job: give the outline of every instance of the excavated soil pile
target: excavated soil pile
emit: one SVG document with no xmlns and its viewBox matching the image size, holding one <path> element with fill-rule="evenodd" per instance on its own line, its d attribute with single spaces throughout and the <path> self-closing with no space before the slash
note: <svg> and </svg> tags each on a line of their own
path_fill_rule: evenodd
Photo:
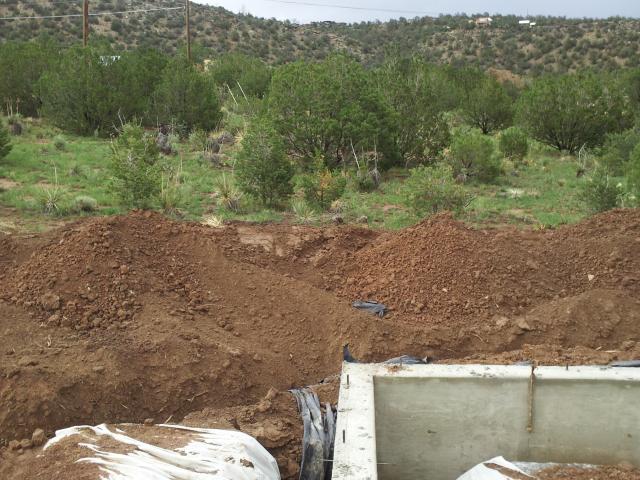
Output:
<svg viewBox="0 0 640 480">
<path fill-rule="evenodd" d="M 296 226 L 233 224 L 221 229 L 171 221 L 157 214 L 134 212 L 126 216 L 84 219 L 36 237 L 0 236 L 0 447 L 18 439 L 24 446 L 16 451 L 29 453 L 29 437 L 39 427 L 50 437 L 55 429 L 80 424 L 187 421 L 193 424 L 239 428 L 260 438 L 276 456 L 285 478 L 295 478 L 299 460 L 300 424 L 295 422 L 295 400 L 285 391 L 292 387 L 316 384 L 340 371 L 342 344 L 349 342 L 354 355 L 368 362 L 408 354 L 449 362 L 508 363 L 531 359 L 550 364 L 601 364 L 640 357 L 640 211 L 614 211 L 577 225 L 549 231 L 473 230 L 443 214 L 399 233 L 382 233 L 348 227 L 317 228 Z M 0 477 L 33 478 L 33 470 L 10 470 L 26 463 L 5 448 Z M 390 305 L 391 313 L 382 319 L 351 308 L 355 299 L 374 299 Z M 329 399 L 337 400 L 334 382 Z"/>
<path fill-rule="evenodd" d="M 535 330 L 544 334 L 544 340 L 568 346 L 617 346 L 630 337 L 636 340 L 640 293 L 640 210 L 625 210 L 597 216 L 582 224 L 541 232 L 510 230 L 474 230 L 446 215 L 440 215 L 401 232 L 382 235 L 372 244 L 357 251 L 349 261 L 337 266 L 343 277 L 342 284 L 334 287 L 342 296 L 377 300 L 390 306 L 398 320 L 416 325 L 441 325 L 467 335 L 470 328 L 481 337 L 495 327 L 506 328 L 506 338 Z"/>
<path fill-rule="evenodd" d="M 126 216 L 83 220 L 37 238 L 11 243 L 20 246 L 15 253 L 6 253 L 8 268 L 3 269 L 0 290 L 0 329 L 3 335 L 0 357 L 0 445 L 29 438 L 35 429 L 42 428 L 50 436 L 55 429 L 73 425 L 109 422 L 180 421 L 187 414 L 207 408 L 228 408 L 256 403 L 273 387 L 279 390 L 315 384 L 340 370 L 342 344 L 350 341 L 356 354 L 373 351 L 385 357 L 427 348 L 429 334 L 407 327 L 395 329 L 393 323 L 358 312 L 334 295 L 304 282 L 228 256 L 213 229 L 196 224 L 176 223 L 159 215 L 138 213 Z"/>
<path fill-rule="evenodd" d="M 50 323 L 85 330 L 93 328 L 112 328 L 128 322 L 142 309 L 141 296 L 150 293 L 160 296 L 172 296 L 177 308 L 192 314 L 196 311 L 207 311 L 202 305 L 204 298 L 195 272 L 197 265 L 189 261 L 185 249 L 189 246 L 180 235 L 193 228 L 172 225 L 168 222 L 152 222 L 144 217 L 123 222 L 116 219 L 91 219 L 75 227 L 63 230 L 59 238 L 42 248 L 33 252 L 29 260 L 18 266 L 9 278 L 2 296 L 7 300 L 37 312 Z"/>
</svg>

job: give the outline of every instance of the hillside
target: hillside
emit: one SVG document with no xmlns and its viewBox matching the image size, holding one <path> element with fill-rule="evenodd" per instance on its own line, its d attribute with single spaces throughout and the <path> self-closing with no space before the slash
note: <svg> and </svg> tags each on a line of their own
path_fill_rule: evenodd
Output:
<svg viewBox="0 0 640 480">
<path fill-rule="evenodd" d="M 469 63 L 511 71 L 520 74 L 572 70 L 585 67 L 612 68 L 622 66 L 635 67 L 640 65 L 640 20 L 617 18 L 602 20 L 571 19 L 544 17 L 530 19 L 538 24 L 533 28 L 518 26 L 518 18 L 513 16 L 495 16 L 491 27 L 478 27 L 466 16 L 446 16 L 351 24 L 340 24 L 329 22 L 302 25 L 234 14 L 220 7 L 192 4 L 192 29 L 194 41 L 202 47 L 199 54 L 209 57 L 221 52 L 236 50 L 258 56 L 275 65 L 301 58 L 322 58 L 335 49 L 346 50 L 358 56 L 366 63 L 377 63 L 389 52 L 417 53 L 431 61 L 441 63 Z M 92 43 L 104 39 L 117 48 L 137 46 L 152 46 L 172 51 L 184 44 L 184 13 L 181 9 L 110 15 L 99 15 L 90 17 Z M 81 17 L 62 18 L 23 20 L 4 20 L 0 29 L 0 41 L 33 39 L 45 35 L 66 44 L 82 41 Z M 31 16 L 72 15 L 81 13 L 81 1 L 3 0 L 0 4 L 0 16 Z M 182 6 L 181 2 L 166 0 L 91 0 L 90 8 L 91 13 L 124 11 Z"/>
</svg>

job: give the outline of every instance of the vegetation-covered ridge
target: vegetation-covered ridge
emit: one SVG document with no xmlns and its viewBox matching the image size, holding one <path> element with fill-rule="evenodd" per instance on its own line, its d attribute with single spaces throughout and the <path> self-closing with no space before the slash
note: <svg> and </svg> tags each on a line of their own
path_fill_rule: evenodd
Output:
<svg viewBox="0 0 640 480">
<path fill-rule="evenodd" d="M 271 64 L 279 64 L 301 59 L 323 59 L 332 51 L 345 51 L 359 57 L 364 64 L 379 64 L 388 53 L 416 54 L 431 63 L 461 64 L 506 70 L 519 74 L 536 74 L 549 71 L 562 72 L 593 67 L 611 69 L 622 66 L 633 67 L 640 65 L 640 19 L 614 18 L 594 20 L 547 17 L 531 17 L 534 27 L 518 25 L 519 16 L 494 16 L 491 26 L 477 26 L 473 20 L 476 16 L 458 15 L 348 24 L 326 22 L 304 25 L 232 13 L 220 7 L 193 4 L 191 18 L 193 40 L 201 47 L 200 54 L 209 58 L 224 52 L 236 51 L 258 57 Z M 167 51 L 178 50 L 185 40 L 184 11 L 180 9 L 97 16 L 90 17 L 91 43 L 107 42 L 118 49 L 151 46 Z M 65 18 L 1 21 L 0 41 L 33 39 L 46 35 L 66 45 L 82 42 L 82 20 L 79 16 Z M 81 2 L 65 2 L 6 0 L 0 3 L 0 17 L 70 15 L 81 13 Z M 95 13 L 182 6 L 172 0 L 155 0 L 151 2 L 116 0 L 90 1 L 90 12 Z"/>
</svg>

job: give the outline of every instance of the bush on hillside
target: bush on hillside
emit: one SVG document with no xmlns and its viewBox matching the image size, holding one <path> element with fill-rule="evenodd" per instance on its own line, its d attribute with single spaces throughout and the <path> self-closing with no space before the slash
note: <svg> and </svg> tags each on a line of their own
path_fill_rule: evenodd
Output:
<svg viewBox="0 0 640 480">
<path fill-rule="evenodd" d="M 113 185 L 123 204 L 134 207 L 147 208 L 151 205 L 153 199 L 160 193 L 161 185 L 160 153 L 154 138 L 146 133 L 140 125 L 135 123 L 129 123 L 124 125 L 119 136 L 112 141 L 111 162 L 110 166 L 114 179 Z"/>
<path fill-rule="evenodd" d="M 621 184 L 613 178 L 607 168 L 599 164 L 582 187 L 581 197 L 589 210 L 595 213 L 606 211 L 617 207 L 620 203 L 620 198 L 623 193 Z"/>
<path fill-rule="evenodd" d="M 584 146 L 593 148 L 602 144 L 607 133 L 619 132 L 629 127 L 633 119 L 631 111 L 628 107 L 628 100 L 620 86 L 604 74 L 587 73 L 547 76 L 541 77 L 534 81 L 530 89 L 524 92 L 518 101 L 518 120 L 534 138 L 559 150 L 575 154 Z"/>
<path fill-rule="evenodd" d="M 461 106 L 465 121 L 470 125 L 481 130 L 485 135 L 501 129 L 507 127 L 512 123 L 514 107 L 512 98 L 509 95 L 505 87 L 494 78 L 485 74 L 473 87 L 467 94 Z"/>
<path fill-rule="evenodd" d="M 457 212 L 463 209 L 469 201 L 469 197 L 462 186 L 455 183 L 452 168 L 445 164 L 439 164 L 432 166 L 420 166 L 412 169 L 410 176 L 405 182 L 401 190 L 404 203 L 419 215 L 429 215 L 445 210 Z"/>
<path fill-rule="evenodd" d="M 627 183 L 629 193 L 635 196 L 636 201 L 640 201 L 640 144 L 638 144 L 631 153 L 630 158 L 625 167 L 626 171 Z"/>
<path fill-rule="evenodd" d="M 500 133 L 499 140 L 499 148 L 504 157 L 518 163 L 522 162 L 529 152 L 529 143 L 527 135 L 523 130 L 517 127 L 510 127 Z"/>
<path fill-rule="evenodd" d="M 136 51 L 115 53 L 91 48 L 72 47 L 63 52 L 60 59 L 39 79 L 38 89 L 42 102 L 42 114 L 53 122 L 59 128 L 83 135 L 107 135 L 114 132 L 122 123 L 135 117 L 144 118 L 147 112 L 149 97 L 156 85 L 166 59 L 158 53 L 151 51 Z"/>
<path fill-rule="evenodd" d="M 56 150 L 61 151 L 65 151 L 67 146 L 67 142 L 66 138 L 62 135 L 56 135 L 53 139 L 53 143 Z"/>
<path fill-rule="evenodd" d="M 342 197 L 346 188 L 347 180 L 345 176 L 340 172 L 333 172 L 326 167 L 323 159 L 319 156 L 315 161 L 312 172 L 302 175 L 300 180 L 300 184 L 306 203 L 316 209 L 324 211 L 328 209 L 332 203 Z"/>
<path fill-rule="evenodd" d="M 451 140 L 450 130 L 445 114 L 452 106 L 449 96 L 451 91 L 450 84 L 441 69 L 429 65 L 417 59 L 391 59 L 375 72 L 379 92 L 394 111 L 393 119 L 395 128 L 389 132 L 405 166 L 435 162 L 449 145 Z"/>
<path fill-rule="evenodd" d="M 97 201 L 92 197 L 84 195 L 79 195 L 81 196 L 76 196 L 73 202 L 73 207 L 76 211 L 88 213 L 96 211 L 98 207 Z"/>
<path fill-rule="evenodd" d="M 239 187 L 242 191 L 259 199 L 263 205 L 273 205 L 289 196 L 293 190 L 291 181 L 294 174 L 294 167 L 287 157 L 284 144 L 270 123 L 265 118 L 258 118 L 253 121 L 242 141 L 242 147 L 238 155 L 236 166 L 236 176 Z"/>
<path fill-rule="evenodd" d="M 391 110 L 375 87 L 373 80 L 363 66 L 353 59 L 341 54 L 335 54 L 320 62 L 296 62 L 279 67 L 274 73 L 268 100 L 268 113 L 276 129 L 285 141 L 287 150 L 294 156 L 300 159 L 300 163 L 307 168 L 312 165 L 318 153 L 325 159 L 327 167 L 331 169 L 349 162 L 353 157 L 353 151 L 360 152 L 377 151 L 380 155 L 380 167 L 390 165 L 397 161 L 397 152 L 392 141 L 394 128 Z"/>
<path fill-rule="evenodd" d="M 0 120 L 0 160 L 1 160 L 8 155 L 12 148 L 9 131 Z"/>
<path fill-rule="evenodd" d="M 492 139 L 476 129 L 461 129 L 454 136 L 448 159 L 456 178 L 476 180 L 480 182 L 489 183 L 495 181 L 502 172 L 502 162 L 498 155 L 495 154 L 495 147 Z"/>
<path fill-rule="evenodd" d="M 154 116 L 160 124 L 169 124 L 182 126 L 181 134 L 186 136 L 196 128 L 207 131 L 214 130 L 222 119 L 221 107 L 215 83 L 210 76 L 196 69 L 192 64 L 182 57 L 178 57 L 169 63 L 164 70 L 158 86 L 152 96 L 152 109 Z"/>
<path fill-rule="evenodd" d="M 629 160 L 634 149 L 640 142 L 640 132 L 634 129 L 631 129 L 620 133 L 612 133 L 607 135 L 605 139 L 604 144 L 600 151 L 600 162 L 610 171 L 615 175 L 623 175 L 625 171 L 626 165 Z"/>
<path fill-rule="evenodd" d="M 0 46 L 0 92 L 0 98 L 4 105 L 10 105 L 17 112 L 30 117 L 37 116 L 41 101 L 37 88 L 38 81 L 42 74 L 50 68 L 59 58 L 53 42 L 41 41 L 20 42 L 16 41 L 5 41 L 11 37 L 3 36 L 4 41 Z"/>
<path fill-rule="evenodd" d="M 210 74 L 216 83 L 221 86 L 226 86 L 241 95 L 253 96 L 261 98 L 265 95 L 269 87 L 271 76 L 271 70 L 262 60 L 239 53 L 227 53 L 218 58 L 209 69 Z"/>
</svg>

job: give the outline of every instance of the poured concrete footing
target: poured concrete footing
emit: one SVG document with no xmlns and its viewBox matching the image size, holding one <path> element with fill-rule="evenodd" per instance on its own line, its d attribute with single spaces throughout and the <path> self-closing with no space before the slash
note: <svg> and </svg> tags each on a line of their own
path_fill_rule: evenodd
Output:
<svg viewBox="0 0 640 480">
<path fill-rule="evenodd" d="M 547 367 L 456 365 L 393 365 L 344 363 L 341 379 L 333 473 L 333 480 L 379 479 L 453 480 L 475 465 L 498 455 L 513 461 L 604 464 L 628 462 L 640 467 L 640 369 L 600 367 Z"/>
</svg>

